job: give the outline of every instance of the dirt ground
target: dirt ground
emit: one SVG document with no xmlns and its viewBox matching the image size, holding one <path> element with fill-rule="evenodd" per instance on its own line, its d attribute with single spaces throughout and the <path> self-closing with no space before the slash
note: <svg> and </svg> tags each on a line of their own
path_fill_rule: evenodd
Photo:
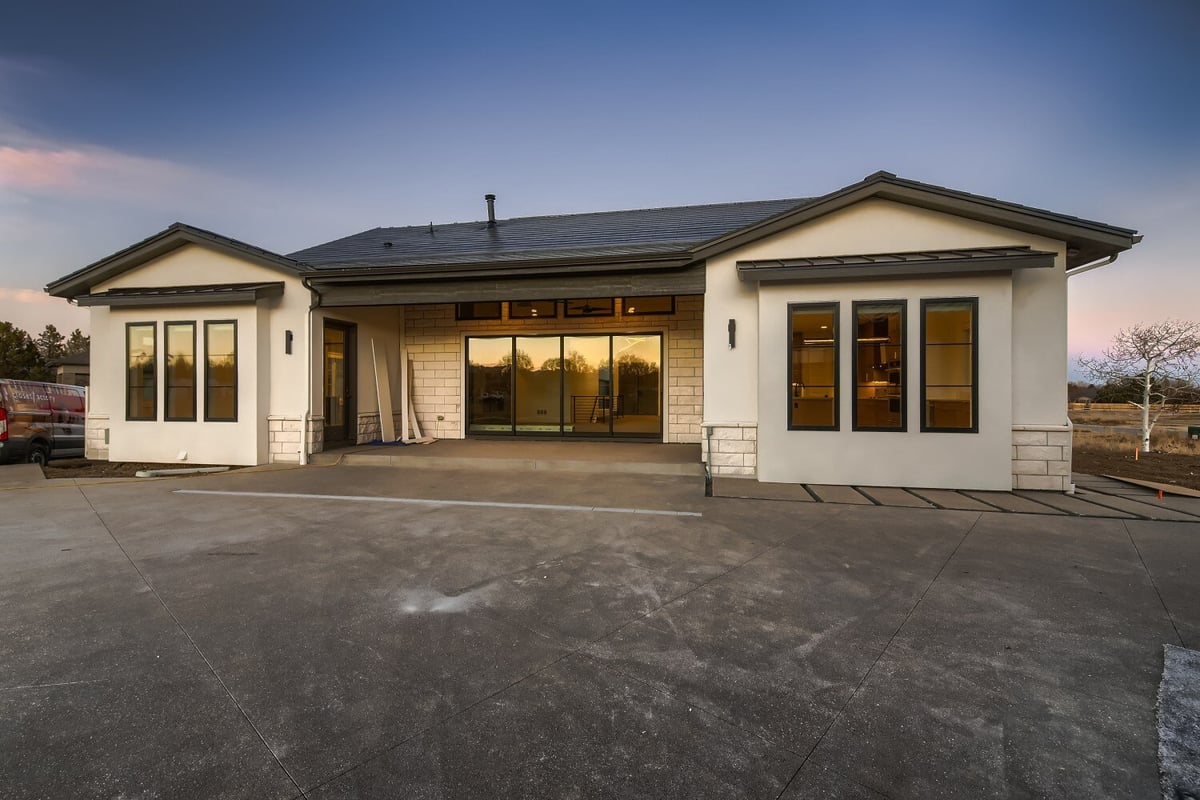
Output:
<svg viewBox="0 0 1200 800">
<path fill-rule="evenodd" d="M 1125 410 L 1073 409 L 1069 410 L 1069 418 L 1076 424 L 1141 427 L 1141 411 L 1132 407 Z M 1188 426 L 1200 426 L 1200 414 L 1192 413 L 1162 413 L 1155 426 L 1155 432 L 1185 432 Z"/>
<path fill-rule="evenodd" d="M 182 464 L 178 463 L 161 464 L 134 462 L 116 462 L 96 461 L 80 458 L 74 459 L 55 459 L 42 470 L 47 479 L 64 478 L 98 478 L 135 477 L 137 471 L 156 469 L 176 469 L 219 465 Z"/>
<path fill-rule="evenodd" d="M 1172 442 L 1171 447 L 1176 452 L 1165 452 L 1161 444 L 1156 441 L 1154 452 L 1135 454 L 1138 437 L 1075 431 L 1072 468 L 1075 472 L 1137 479 L 1181 486 L 1200 490 L 1200 448 L 1191 449 Z"/>
</svg>

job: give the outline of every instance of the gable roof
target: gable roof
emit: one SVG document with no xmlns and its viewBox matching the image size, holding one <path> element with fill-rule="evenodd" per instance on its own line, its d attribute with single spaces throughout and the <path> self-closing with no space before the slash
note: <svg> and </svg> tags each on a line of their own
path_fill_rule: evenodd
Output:
<svg viewBox="0 0 1200 800">
<path fill-rule="evenodd" d="M 708 258 L 871 198 L 885 199 L 1063 241 L 1067 244 L 1067 269 L 1073 268 L 1127 250 L 1143 238 L 1136 231 L 1103 223 L 903 178 L 885 171 L 878 171 L 860 181 L 813 200 L 800 207 L 707 242 L 695 251 L 696 258 Z"/>
<path fill-rule="evenodd" d="M 213 232 L 177 222 L 159 233 L 48 284 L 45 290 L 53 296 L 73 298 L 86 294 L 96 285 L 188 245 L 196 244 L 293 275 L 312 270 L 309 266 L 295 260 Z"/>
<path fill-rule="evenodd" d="M 881 170 L 858 182 L 818 197 L 530 217 L 438 225 L 376 228 L 282 256 L 209 231 L 177 223 L 158 234 L 49 284 L 45 291 L 67 299 L 87 294 L 92 286 L 189 244 L 199 244 L 294 275 L 304 275 L 313 284 L 390 282 L 542 276 L 612 272 L 631 274 L 647 271 L 678 270 L 873 197 L 880 198 L 1066 242 L 1068 269 L 1118 254 L 1142 240 L 1134 230 L 902 178 Z"/>
<path fill-rule="evenodd" d="M 377 228 L 292 253 L 290 257 L 312 265 L 319 271 L 516 262 L 554 260 L 623 259 L 635 256 L 688 255 L 695 246 L 806 204 L 811 198 L 790 199 L 501 219 L 494 226 L 485 221 L 436 225 Z"/>
</svg>

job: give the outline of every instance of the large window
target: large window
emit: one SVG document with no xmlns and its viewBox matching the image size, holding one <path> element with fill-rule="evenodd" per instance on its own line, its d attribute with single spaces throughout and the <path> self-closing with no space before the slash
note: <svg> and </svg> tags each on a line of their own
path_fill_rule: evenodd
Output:
<svg viewBox="0 0 1200 800">
<path fill-rule="evenodd" d="M 237 329 L 235 321 L 211 321 L 205 323 L 205 355 L 206 359 L 205 396 L 205 421 L 237 421 Z"/>
<path fill-rule="evenodd" d="M 156 365 L 156 323 L 129 323 L 126 327 L 126 348 L 127 420 L 157 420 Z"/>
<path fill-rule="evenodd" d="M 166 350 L 165 379 L 165 419 L 169 421 L 194 421 L 196 417 L 196 399 L 195 322 L 169 322 L 164 324 L 164 335 Z"/>
<path fill-rule="evenodd" d="M 837 346 L 839 305 L 835 303 L 821 304 L 789 304 L 789 326 L 790 340 L 788 378 L 789 386 L 789 409 L 788 428 L 794 430 L 836 430 L 838 426 L 838 400 L 837 396 L 838 368 Z"/>
<path fill-rule="evenodd" d="M 888 302 L 857 302 L 853 305 L 855 321 L 855 347 L 853 357 L 855 396 L 853 411 L 853 430 L 900 431 L 905 430 L 905 303 L 901 301 Z"/>
<path fill-rule="evenodd" d="M 922 431 L 947 432 L 978 432 L 978 354 L 977 350 L 978 302 L 975 298 L 922 300 Z"/>
</svg>

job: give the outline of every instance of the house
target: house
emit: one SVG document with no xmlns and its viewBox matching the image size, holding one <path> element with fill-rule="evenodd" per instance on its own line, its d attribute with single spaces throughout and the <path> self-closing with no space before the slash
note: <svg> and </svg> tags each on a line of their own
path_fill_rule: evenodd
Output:
<svg viewBox="0 0 1200 800">
<path fill-rule="evenodd" d="M 487 221 L 370 230 L 284 256 L 179 223 L 48 285 L 47 292 L 91 308 L 92 382 L 87 424 L 89 456 L 122 461 L 252 464 L 305 461 L 310 453 L 380 437 L 375 368 L 386 374 L 397 415 L 406 377 L 421 428 L 439 438 L 534 436 L 632 439 L 699 444 L 714 473 L 769 481 L 1008 490 L 1069 488 L 1071 427 L 1066 415 L 1067 277 L 1114 259 L 1141 239 L 1136 231 L 880 173 L 820 197 L 496 220 L 490 194 Z"/>
</svg>

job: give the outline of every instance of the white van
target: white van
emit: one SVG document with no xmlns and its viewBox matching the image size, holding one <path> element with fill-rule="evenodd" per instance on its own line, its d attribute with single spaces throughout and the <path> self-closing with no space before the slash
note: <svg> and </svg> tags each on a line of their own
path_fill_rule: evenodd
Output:
<svg viewBox="0 0 1200 800">
<path fill-rule="evenodd" d="M 8 379 L 0 379 L 0 463 L 25 462 L 44 464 L 51 458 L 84 456 L 85 404 L 85 389 L 77 386 Z"/>
</svg>

